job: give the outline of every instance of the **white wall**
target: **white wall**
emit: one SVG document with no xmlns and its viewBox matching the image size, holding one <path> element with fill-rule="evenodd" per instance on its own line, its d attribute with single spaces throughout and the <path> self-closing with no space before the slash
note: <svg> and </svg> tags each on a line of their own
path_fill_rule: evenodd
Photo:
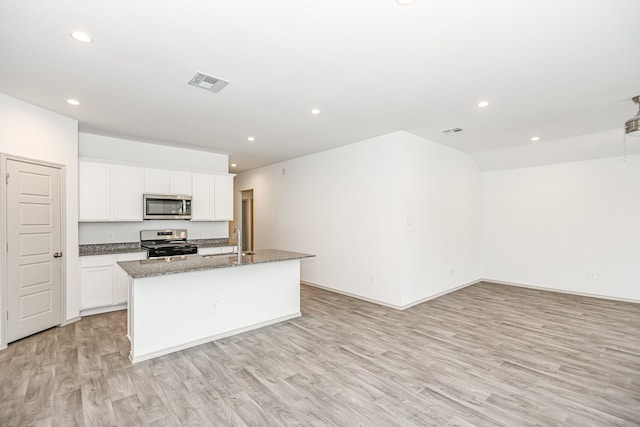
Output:
<svg viewBox="0 0 640 427">
<path fill-rule="evenodd" d="M 403 290 L 402 305 L 406 305 L 449 290 L 454 287 L 472 282 L 481 277 L 481 197 L 480 174 L 468 154 L 419 138 L 407 138 L 403 146 L 397 147 L 402 153 L 401 166 L 402 183 L 394 190 L 402 193 L 402 214 L 405 221 L 407 216 L 411 217 L 412 225 L 403 227 L 400 254 L 401 267 L 398 274 L 402 279 Z M 397 149 L 395 142 L 391 149 Z"/>
<path fill-rule="evenodd" d="M 24 157 L 64 165 L 65 171 L 65 181 L 66 233 L 65 240 L 66 294 L 66 321 L 79 316 L 80 304 L 80 292 L 78 274 L 78 237 L 77 222 L 78 218 L 77 179 L 78 138 L 77 121 L 4 95 L 0 93 L 0 152 L 11 155 Z M 1 323 L 5 316 L 0 316 Z"/>
<path fill-rule="evenodd" d="M 178 170 L 224 173 L 228 173 L 228 155 L 184 148 L 172 147 L 119 138 L 110 137 L 82 132 L 79 135 L 79 157 L 109 160 L 116 162 L 127 163 Z"/>
<path fill-rule="evenodd" d="M 277 248 L 315 254 L 316 258 L 302 262 L 301 280 L 397 307 L 406 306 L 480 277 L 480 231 L 479 173 L 467 155 L 404 132 L 397 132 L 335 149 L 242 173 L 236 177 L 236 191 L 254 189 L 254 244 L 256 249 Z M 457 269 L 453 276 L 447 275 L 451 265 Z"/>
<path fill-rule="evenodd" d="M 121 163 L 177 170 L 196 171 L 214 173 L 228 173 L 228 155 L 152 144 L 131 140 L 91 134 L 80 132 L 79 137 L 79 157 L 101 160 L 114 163 Z M 189 238 L 227 238 L 229 229 L 227 223 L 222 221 L 212 222 L 170 221 L 147 220 L 139 222 L 79 223 L 79 244 L 123 242 L 139 242 L 139 230 L 148 229 L 179 228 L 187 229 Z"/>
<path fill-rule="evenodd" d="M 626 162 L 620 157 L 482 173 L 483 254 L 485 271 L 484 277 L 488 279 L 586 294 L 626 299 L 640 300 L 640 155 L 628 156 Z M 594 273 L 595 279 L 588 279 L 588 273 Z"/>
</svg>

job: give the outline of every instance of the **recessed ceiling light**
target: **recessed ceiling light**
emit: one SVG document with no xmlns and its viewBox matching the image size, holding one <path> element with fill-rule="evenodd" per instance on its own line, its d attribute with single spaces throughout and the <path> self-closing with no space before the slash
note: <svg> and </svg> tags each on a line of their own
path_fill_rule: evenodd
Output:
<svg viewBox="0 0 640 427">
<path fill-rule="evenodd" d="M 76 106 L 80 105 L 80 102 L 74 99 L 67 99 L 67 101 L 66 102 L 71 105 Z"/>
<path fill-rule="evenodd" d="M 478 107 L 483 108 L 489 106 L 489 102 L 487 101 L 482 101 L 478 103 Z"/>
<path fill-rule="evenodd" d="M 234 168 L 237 166 L 234 162 L 233 164 L 232 162 L 231 167 L 235 167 Z"/>
<path fill-rule="evenodd" d="M 311 114 L 315 115 L 319 115 L 320 114 L 320 110 L 316 108 L 315 108 L 311 110 Z"/>
<path fill-rule="evenodd" d="M 540 137 L 536 136 L 533 137 L 532 136 L 530 140 L 533 142 L 539 141 L 540 139 Z"/>
<path fill-rule="evenodd" d="M 255 141 L 255 137 L 251 136 L 250 135 L 247 139 L 249 140 L 247 141 L 253 142 Z"/>
<path fill-rule="evenodd" d="M 398 5 L 405 6 L 410 5 L 416 2 L 416 0 L 396 0 L 396 2 Z"/>
<path fill-rule="evenodd" d="M 93 42 L 93 39 L 87 34 L 83 32 L 77 31 L 75 31 L 70 34 L 72 38 L 73 38 L 78 41 L 85 43 L 89 43 Z"/>
</svg>

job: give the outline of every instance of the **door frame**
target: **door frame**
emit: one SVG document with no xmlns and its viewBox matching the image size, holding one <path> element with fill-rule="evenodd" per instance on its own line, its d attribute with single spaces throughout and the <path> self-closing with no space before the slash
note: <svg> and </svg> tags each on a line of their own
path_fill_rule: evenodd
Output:
<svg viewBox="0 0 640 427">
<path fill-rule="evenodd" d="M 55 168 L 60 170 L 61 187 L 60 189 L 61 205 L 60 225 L 61 239 L 61 250 L 64 255 L 60 268 L 60 284 L 61 288 L 60 297 L 60 324 L 64 326 L 66 317 L 67 271 L 66 254 L 68 254 L 66 243 L 66 170 L 65 165 L 41 160 L 8 154 L 4 153 L 0 153 L 0 178 L 6 181 L 7 165 L 8 161 L 15 161 Z M 0 208 L 1 212 L 0 216 L 2 224 L 0 224 L 0 265 L 2 269 L 2 275 L 0 275 L 0 350 L 7 348 L 7 336 L 8 324 L 7 320 L 8 278 L 8 267 L 6 247 L 7 247 L 7 220 L 6 216 L 7 204 L 6 184 L 2 183 L 0 190 Z"/>
</svg>

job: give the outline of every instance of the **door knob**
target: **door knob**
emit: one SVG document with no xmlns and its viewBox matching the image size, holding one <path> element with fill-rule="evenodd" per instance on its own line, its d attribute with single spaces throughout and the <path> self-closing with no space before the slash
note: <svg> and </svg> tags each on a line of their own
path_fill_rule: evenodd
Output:
<svg viewBox="0 0 640 427">
<path fill-rule="evenodd" d="M 53 255 L 54 258 L 58 258 L 62 257 L 62 252 L 54 252 Z"/>
</svg>

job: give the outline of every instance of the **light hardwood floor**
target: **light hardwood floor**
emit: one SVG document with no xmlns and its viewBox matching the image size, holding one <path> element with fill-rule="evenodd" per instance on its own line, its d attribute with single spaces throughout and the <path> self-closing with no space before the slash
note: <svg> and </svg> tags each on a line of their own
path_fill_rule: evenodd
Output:
<svg viewBox="0 0 640 427">
<path fill-rule="evenodd" d="M 58 425 L 115 426 L 243 425 L 256 426 L 396 426 L 603 426 L 640 425 L 640 305 L 484 283 L 480 283 L 401 312 L 307 286 L 302 286 L 302 317 L 134 365 L 128 361 L 125 311 L 85 317 L 81 321 L 18 341 L 0 353 L 0 426 Z"/>
</svg>

